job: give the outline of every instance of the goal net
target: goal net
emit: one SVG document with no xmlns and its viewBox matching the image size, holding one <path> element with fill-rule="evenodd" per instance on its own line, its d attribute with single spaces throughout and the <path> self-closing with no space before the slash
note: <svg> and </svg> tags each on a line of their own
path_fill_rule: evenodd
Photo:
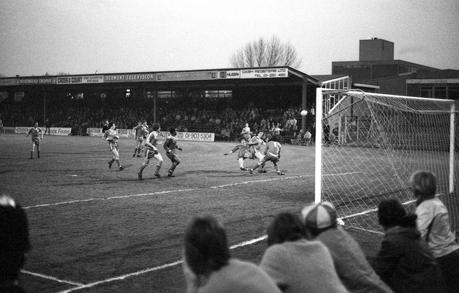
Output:
<svg viewBox="0 0 459 293">
<path fill-rule="evenodd" d="M 380 201 L 389 198 L 397 198 L 412 211 L 414 201 L 408 182 L 410 175 L 417 170 L 428 170 L 437 175 L 437 193 L 442 194 L 442 199 L 450 209 L 450 216 L 453 226 L 457 221 L 458 201 L 452 192 L 457 189 L 457 176 L 455 172 L 455 151 L 459 150 L 455 138 L 455 101 L 447 100 L 378 94 L 352 90 L 348 91 L 317 89 L 316 112 L 316 178 L 315 201 L 332 201 L 346 226 L 373 231 L 380 230 L 375 212 Z M 334 105 L 330 105 L 329 100 L 337 101 Z"/>
</svg>

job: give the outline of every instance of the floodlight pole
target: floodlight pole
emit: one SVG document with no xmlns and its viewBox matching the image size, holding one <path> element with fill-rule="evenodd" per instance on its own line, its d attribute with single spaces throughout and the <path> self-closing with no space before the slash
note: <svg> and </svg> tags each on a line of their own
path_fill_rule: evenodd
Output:
<svg viewBox="0 0 459 293">
<path fill-rule="evenodd" d="M 450 148 L 449 169 L 449 192 L 451 195 L 454 191 L 454 171 L 455 149 L 455 104 L 454 101 L 451 105 L 450 124 Z"/>
<path fill-rule="evenodd" d="M 323 105 L 323 97 L 322 88 L 318 87 L 316 90 L 316 110 L 315 115 L 316 113 L 315 126 L 315 194 L 314 199 L 315 203 L 319 203 L 321 201 L 322 183 L 321 176 L 322 178 L 322 127 Z"/>
</svg>

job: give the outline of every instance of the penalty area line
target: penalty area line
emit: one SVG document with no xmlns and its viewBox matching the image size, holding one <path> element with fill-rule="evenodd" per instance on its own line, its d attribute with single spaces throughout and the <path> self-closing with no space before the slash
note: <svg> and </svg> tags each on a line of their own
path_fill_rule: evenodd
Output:
<svg viewBox="0 0 459 293">
<path fill-rule="evenodd" d="M 137 276 L 156 271 L 162 270 L 168 268 L 183 264 L 183 260 L 178 260 L 173 262 L 150 268 L 127 274 L 98 281 L 86 284 L 80 284 L 76 287 L 61 291 L 58 293 L 67 293 L 80 290 L 94 287 L 99 285 L 127 279 L 128 278 Z M 263 236 L 236 244 L 229 247 L 230 250 L 254 244 L 264 240 L 267 238 L 267 235 L 263 235 Z"/>
</svg>

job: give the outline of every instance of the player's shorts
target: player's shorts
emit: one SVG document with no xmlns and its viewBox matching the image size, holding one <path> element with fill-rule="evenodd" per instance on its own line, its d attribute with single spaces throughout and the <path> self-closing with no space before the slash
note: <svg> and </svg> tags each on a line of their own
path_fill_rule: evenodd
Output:
<svg viewBox="0 0 459 293">
<path fill-rule="evenodd" d="M 38 145 L 40 144 L 40 139 L 38 138 L 33 138 L 32 141 L 33 144 Z"/>
<path fill-rule="evenodd" d="M 143 136 L 137 136 L 136 139 L 136 141 L 140 143 L 143 142 L 144 138 Z"/>
<path fill-rule="evenodd" d="M 155 155 L 159 154 L 157 150 L 149 149 L 147 149 L 146 154 L 146 158 L 149 159 L 154 158 Z"/>
<path fill-rule="evenodd" d="M 112 152 L 114 150 L 119 151 L 119 149 L 117 141 L 113 140 L 108 141 L 109 143 L 109 147 Z"/>
<path fill-rule="evenodd" d="M 270 161 L 274 163 L 277 163 L 279 160 L 278 156 L 274 155 L 270 153 L 267 153 L 264 157 L 262 162 L 264 163 L 268 161 Z"/>
<path fill-rule="evenodd" d="M 257 150 L 254 152 L 254 156 L 260 161 L 261 161 L 263 160 L 264 156 L 260 151 Z"/>
<path fill-rule="evenodd" d="M 177 156 L 174 152 L 166 152 L 167 157 L 174 163 L 178 163 L 180 162 Z"/>
</svg>

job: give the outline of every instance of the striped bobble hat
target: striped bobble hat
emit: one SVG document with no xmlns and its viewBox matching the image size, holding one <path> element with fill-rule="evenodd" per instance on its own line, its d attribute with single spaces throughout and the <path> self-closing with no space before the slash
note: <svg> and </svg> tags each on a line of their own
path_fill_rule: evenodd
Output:
<svg viewBox="0 0 459 293">
<path fill-rule="evenodd" d="M 302 218 L 306 227 L 317 229 L 323 229 L 328 228 L 336 224 L 337 218 L 337 214 L 335 209 L 330 202 L 322 202 L 317 204 L 306 206 L 301 211 Z"/>
</svg>

